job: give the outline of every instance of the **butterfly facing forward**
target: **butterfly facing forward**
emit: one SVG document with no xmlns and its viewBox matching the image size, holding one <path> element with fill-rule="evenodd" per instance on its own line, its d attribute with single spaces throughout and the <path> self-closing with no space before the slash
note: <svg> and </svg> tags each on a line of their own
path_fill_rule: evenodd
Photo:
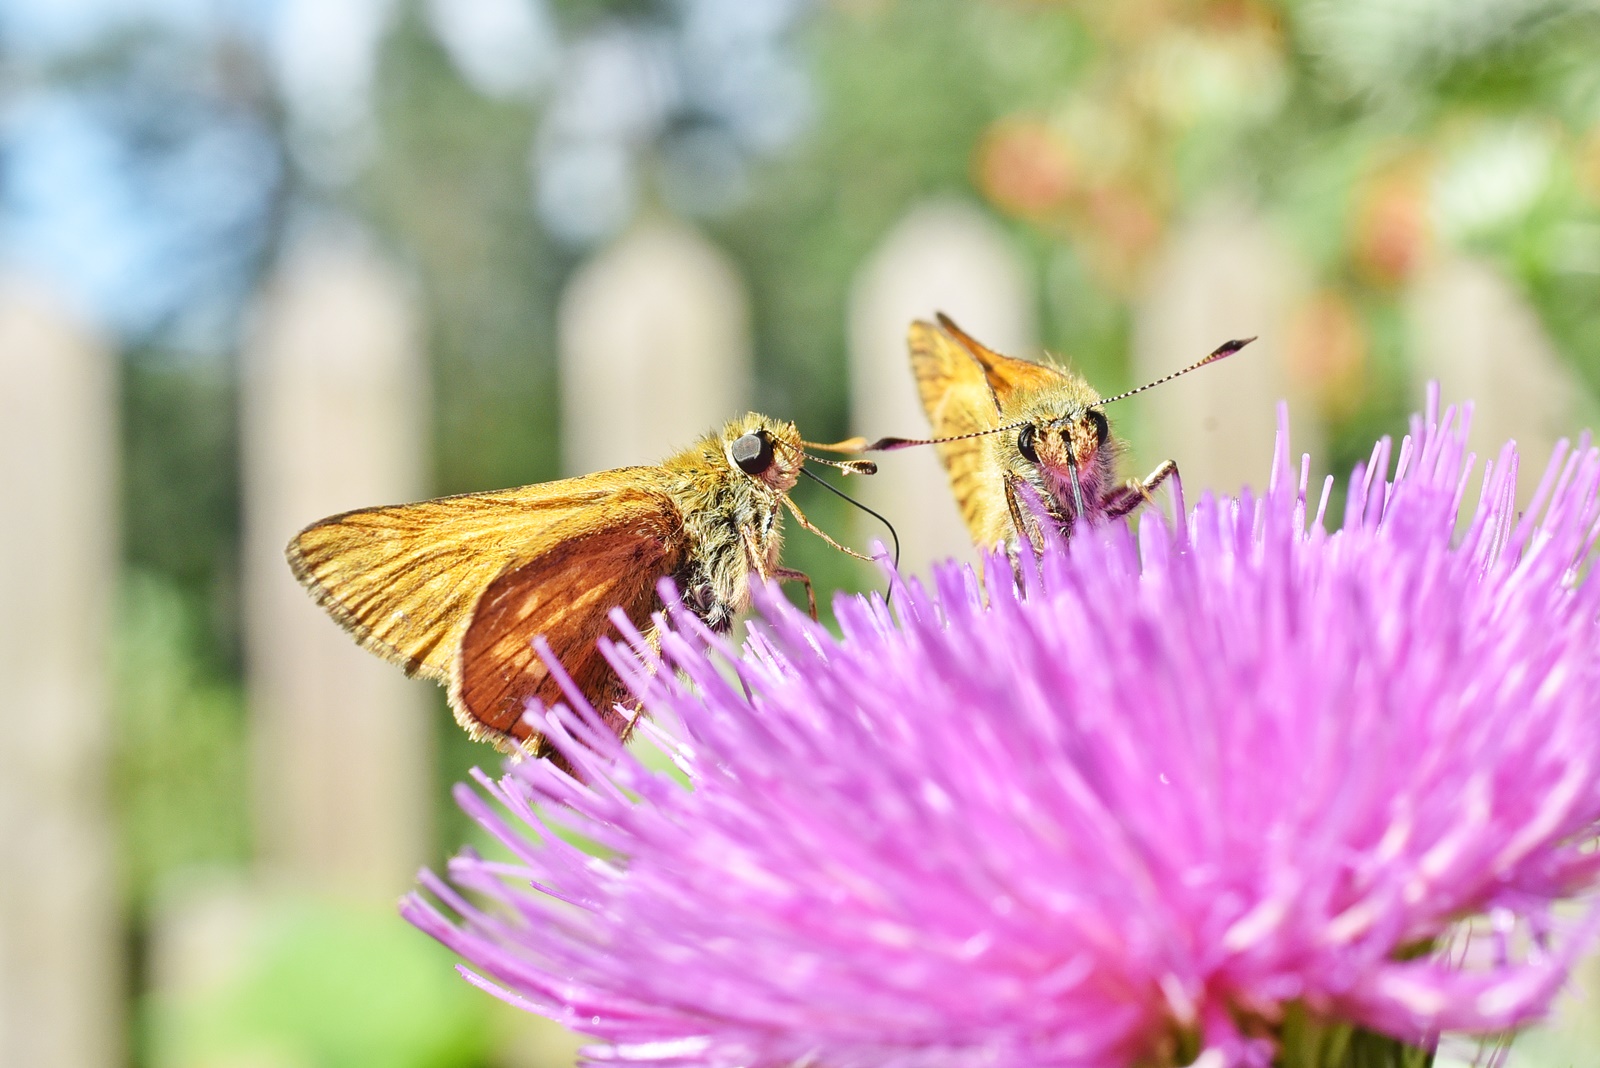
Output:
<svg viewBox="0 0 1600 1068">
<path fill-rule="evenodd" d="M 1169 459 L 1142 479 L 1116 480 L 1116 461 L 1123 447 L 1102 408 L 1236 352 L 1254 339 L 1227 342 L 1198 363 L 1137 389 L 1105 399 L 1081 376 L 1065 368 L 1008 357 L 987 348 L 941 313 L 936 322 L 914 321 L 908 335 L 912 369 L 935 437 L 928 439 L 884 438 L 868 447 L 877 451 L 930 443 L 936 446 L 964 521 L 976 546 L 1015 548 L 1022 537 L 1041 545 L 1040 523 L 1048 523 L 1067 538 L 1079 522 L 1130 514 L 1178 469 Z"/>
</svg>

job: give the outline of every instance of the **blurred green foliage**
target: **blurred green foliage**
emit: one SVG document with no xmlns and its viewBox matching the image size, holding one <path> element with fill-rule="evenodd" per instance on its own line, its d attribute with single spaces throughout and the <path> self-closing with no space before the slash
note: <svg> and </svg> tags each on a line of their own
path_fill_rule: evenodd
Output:
<svg viewBox="0 0 1600 1068">
<path fill-rule="evenodd" d="M 133 907 L 142 913 L 170 875 L 197 867 L 244 864 L 249 858 L 249 804 L 243 696 L 237 680 L 219 676 L 204 663 L 205 626 L 176 584 L 145 571 L 129 571 L 120 590 L 114 682 L 115 731 L 112 743 L 112 787 L 124 873 Z"/>
<path fill-rule="evenodd" d="M 169 585 L 191 622 L 183 634 L 200 674 L 211 680 L 236 680 L 241 670 L 239 579 L 240 497 L 237 387 L 232 362 L 186 358 L 147 348 L 130 354 L 121 371 L 122 413 L 120 462 L 121 517 L 124 561 L 129 568 Z"/>
<path fill-rule="evenodd" d="M 275 1065 L 309 1068 L 451 1068 L 485 1063 L 496 1036 L 494 1003 L 456 976 L 450 953 L 396 921 L 391 910 L 287 900 L 265 908 L 251 930 L 239 933 L 241 944 L 236 965 L 226 979 L 203 993 L 150 1002 L 142 1024 L 150 1063 L 191 1068 L 208 1065 Z"/>
</svg>

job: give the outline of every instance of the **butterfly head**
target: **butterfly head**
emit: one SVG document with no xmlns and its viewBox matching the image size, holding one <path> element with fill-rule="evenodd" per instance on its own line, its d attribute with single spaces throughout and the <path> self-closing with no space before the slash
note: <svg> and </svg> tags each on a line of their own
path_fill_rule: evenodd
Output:
<svg viewBox="0 0 1600 1068">
<path fill-rule="evenodd" d="M 1095 404 L 1098 399 L 1086 385 L 1063 396 L 1034 398 L 1019 411 L 1006 413 L 1002 423 L 1017 425 L 1015 430 L 997 434 L 995 444 L 1002 468 L 1034 487 L 1044 501 L 1051 501 L 1073 516 L 1092 510 L 1114 478 L 1116 442 L 1106 415 Z"/>
<path fill-rule="evenodd" d="M 729 424 L 722 433 L 724 455 L 731 466 L 775 493 L 787 494 L 797 483 L 805 457 L 798 431 L 794 424 L 751 413 Z"/>
</svg>

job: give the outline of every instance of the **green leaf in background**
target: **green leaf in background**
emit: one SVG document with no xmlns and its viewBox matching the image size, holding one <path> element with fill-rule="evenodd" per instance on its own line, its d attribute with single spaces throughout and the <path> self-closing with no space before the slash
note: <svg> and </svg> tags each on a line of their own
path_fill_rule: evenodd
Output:
<svg viewBox="0 0 1600 1068">
<path fill-rule="evenodd" d="M 161 1068 L 215 1068 L 219 1066 L 272 1066 L 278 1068 L 465 1068 L 485 1064 L 500 1036 L 495 1003 L 457 976 L 450 953 L 421 937 L 391 911 L 305 899 L 272 902 L 257 909 L 249 930 L 237 932 L 239 953 L 218 981 L 201 991 L 152 995 L 147 1001 L 144 1022 L 151 1064 Z"/>
</svg>

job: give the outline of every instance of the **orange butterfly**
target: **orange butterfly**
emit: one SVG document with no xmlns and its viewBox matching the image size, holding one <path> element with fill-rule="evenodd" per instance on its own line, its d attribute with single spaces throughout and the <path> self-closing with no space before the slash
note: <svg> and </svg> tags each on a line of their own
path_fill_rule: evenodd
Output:
<svg viewBox="0 0 1600 1068">
<path fill-rule="evenodd" d="M 780 565 L 782 508 L 842 552 L 851 552 L 812 526 L 788 497 L 809 458 L 795 425 L 751 413 L 657 465 L 628 467 L 504 491 L 452 496 L 420 503 L 356 510 L 325 519 L 301 531 L 285 550 L 290 568 L 319 604 L 366 648 L 406 670 L 445 683 L 456 720 L 475 738 L 544 755 L 550 748 L 523 717 L 531 702 L 548 705 L 561 699 L 560 690 L 532 643 L 541 634 L 584 695 L 620 736 L 631 722 L 616 706 L 627 694 L 596 644 L 612 627 L 607 615 L 617 607 L 653 641 L 651 614 L 662 607 L 656 586 L 662 577 L 674 579 L 686 607 L 715 631 L 725 631 L 750 602 L 750 577 L 803 582 L 815 617 L 815 599 L 808 576 Z M 869 461 L 822 461 L 857 474 L 876 470 Z"/>
<path fill-rule="evenodd" d="M 1069 537 L 1077 520 L 1126 515 L 1178 470 L 1173 460 L 1165 461 L 1142 480 L 1116 481 L 1114 464 L 1121 447 L 1102 408 L 1236 352 L 1254 339 L 1227 342 L 1197 363 L 1140 388 L 1104 399 L 1079 375 L 1067 369 L 1004 356 L 980 344 L 942 313 L 935 323 L 914 321 L 908 335 L 912 367 L 925 411 L 936 434 L 932 439 L 883 438 L 868 448 L 882 450 L 933 443 L 937 448 L 964 520 L 976 545 L 1014 547 L 1025 533 L 1035 545 L 1041 544 L 1035 510 L 1018 491 L 1026 485 L 1059 532 Z"/>
</svg>

